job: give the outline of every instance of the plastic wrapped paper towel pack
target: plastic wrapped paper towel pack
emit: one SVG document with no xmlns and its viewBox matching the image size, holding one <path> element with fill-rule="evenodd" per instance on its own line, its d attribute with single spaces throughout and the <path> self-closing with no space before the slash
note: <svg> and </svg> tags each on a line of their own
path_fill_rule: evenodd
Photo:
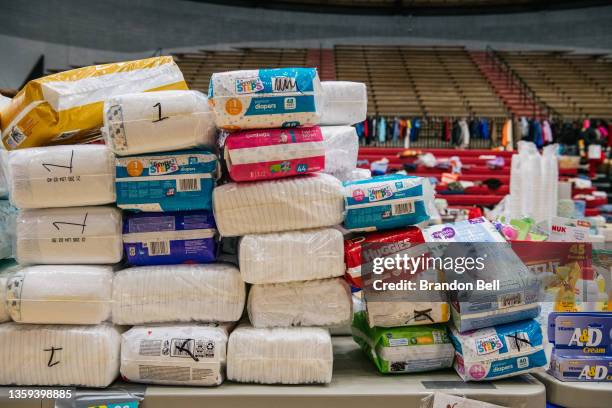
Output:
<svg viewBox="0 0 612 408">
<path fill-rule="evenodd" d="M 15 258 L 21 264 L 113 264 L 121 261 L 123 253 L 122 230 L 122 220 L 121 211 L 113 207 L 101 206 L 97 207 L 83 207 L 61 208 L 29 210 L 20 211 L 17 218 L 16 231 Z"/>
<path fill-rule="evenodd" d="M 9 323 L 0 325 L 0 344 L 8 346 L 0 348 L 0 385 L 20 385 L 105 387 L 115 380 L 119 372 L 121 335 L 116 328 L 108 324 L 93 326 L 70 325 L 66 326 L 50 325 L 33 325 Z"/>
<path fill-rule="evenodd" d="M 128 263 L 132 265 L 153 265 L 191 263 L 207 263 L 214 262 L 216 258 L 216 244 L 215 239 L 216 229 L 212 213 L 207 211 L 192 211 L 188 212 L 158 213 L 131 213 L 126 216 L 123 226 L 123 241 Z"/>
<path fill-rule="evenodd" d="M 214 146 L 216 133 L 213 115 L 205 95 L 197 91 L 188 91 L 176 90 L 126 94 L 112 97 L 104 102 L 104 125 L 101 130 L 108 146 L 119 156 L 188 149 L 204 146 Z"/>
<path fill-rule="evenodd" d="M 103 106 L 104 100 L 117 95 L 154 90 L 185 90 L 187 87 L 180 69 L 171 56 L 162 56 L 147 59 L 85 67 L 63 72 L 32 80 L 13 98 L 11 103 L 0 110 L 0 127 L 2 131 L 2 142 L 8 150 L 45 145 L 73 143 L 78 144 L 96 137 L 103 122 Z"/>
<path fill-rule="evenodd" d="M 321 85 L 316 68 L 277 68 L 271 69 L 249 70 L 213 73 L 210 81 L 208 97 L 213 109 L 217 126 L 230 131 L 241 129 L 258 129 L 307 126 L 317 125 L 320 121 L 322 97 Z"/>
<path fill-rule="evenodd" d="M 7 305 L 7 282 L 11 275 L 15 272 L 19 270 L 19 266 L 12 260 L 0 260 L 0 323 L 10 321 L 10 316 Z"/>
<path fill-rule="evenodd" d="M 321 129 L 325 151 L 325 172 L 333 175 L 339 178 L 349 174 L 356 168 L 358 156 L 359 143 L 357 134 L 355 128 L 351 126 L 323 126 Z"/>
<path fill-rule="evenodd" d="M 442 325 L 432 325 L 386 328 L 370 327 L 363 312 L 359 312 L 354 315 L 352 330 L 354 339 L 373 362 L 381 373 L 401 373 L 431 371 L 451 367 L 454 359 L 454 348 L 448 336 L 446 327 Z"/>
<path fill-rule="evenodd" d="M 111 151 L 104 145 L 66 145 L 25 149 L 9 152 L 8 166 L 10 185 L 10 200 L 14 206 L 22 209 L 85 206 L 115 203 L 114 168 L 114 157 Z"/>
<path fill-rule="evenodd" d="M 213 325 L 174 325 L 140 326 L 134 327 L 122 334 L 121 355 L 121 376 L 129 381 L 150 384 L 209 386 L 219 385 L 223 382 L 225 375 L 228 334 L 225 327 Z"/>
<path fill-rule="evenodd" d="M 120 157 L 116 159 L 116 178 L 117 206 L 124 209 L 156 212 L 202 210 L 212 210 L 212 191 L 215 185 L 217 174 L 218 161 L 216 155 L 205 150 L 184 150 L 178 151 L 135 156 Z"/>
<path fill-rule="evenodd" d="M 306 128 L 248 130 L 229 134 L 225 140 L 224 147 L 224 157 L 230 177 L 235 181 L 251 181 L 275 179 L 320 171 L 324 169 L 326 152 L 321 129 L 317 126 Z"/>
<path fill-rule="evenodd" d="M 44 324 L 98 324 L 109 319 L 111 310 L 111 298 L 113 271 L 111 266 L 63 265 L 37 265 L 23 268 L 15 273 L 8 279 L 7 288 L 7 304 L 9 312 L 13 321 L 21 323 Z"/>
<path fill-rule="evenodd" d="M 248 300 L 248 311 L 250 321 L 255 328 L 302 326 L 316 326 L 329 327 L 345 325 L 350 322 L 352 309 L 352 300 L 350 290 L 347 283 L 341 278 L 259 285 L 252 285 Z"/>
<path fill-rule="evenodd" d="M 481 329 L 461 334 L 452 326 L 451 331 L 451 340 L 455 348 L 455 361 L 454 365 L 457 372 L 465 381 L 477 381 L 503 378 L 530 372 L 547 364 L 547 360 L 543 344 L 542 331 L 539 323 L 531 319 Z"/>
<path fill-rule="evenodd" d="M 321 125 L 351 125 L 362 122 L 366 119 L 368 97 L 365 83 L 345 81 L 321 81 L 322 95 Z"/>
<path fill-rule="evenodd" d="M 246 288 L 237 268 L 228 264 L 145 266 L 125 269 L 116 273 L 113 283 L 113 303 L 112 316 L 114 324 L 127 325 L 173 322 L 234 322 L 239 320 L 243 312 L 246 295 Z"/>
<path fill-rule="evenodd" d="M 299 177 L 249 183 L 230 183 L 214 188 L 213 195 L 214 214 L 219 232 L 223 237 L 240 236 L 251 234 L 297 230 L 338 225 L 342 222 L 344 215 L 344 207 L 343 190 L 340 181 L 332 176 L 320 172 Z"/>
<path fill-rule="evenodd" d="M 341 232 L 333 228 L 317 229 L 276 233 L 246 235 L 241 239 L 239 247 L 239 263 L 242 276 L 245 282 L 256 284 L 276 283 L 320 279 L 342 276 L 345 270 L 343 255 L 343 236 Z"/>
<path fill-rule="evenodd" d="M 227 379 L 238 382 L 269 384 L 297 384 L 330 383 L 332 378 L 333 357 L 331 337 L 327 329 L 306 327 L 259 329 L 248 326 L 240 326 L 231 333 L 228 344 L 227 365 Z"/>
</svg>

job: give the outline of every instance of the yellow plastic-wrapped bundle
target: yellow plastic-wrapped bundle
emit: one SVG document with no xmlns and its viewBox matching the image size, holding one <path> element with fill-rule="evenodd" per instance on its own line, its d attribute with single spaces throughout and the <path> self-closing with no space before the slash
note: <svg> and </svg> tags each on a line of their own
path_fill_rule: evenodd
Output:
<svg viewBox="0 0 612 408">
<path fill-rule="evenodd" d="M 79 143 L 89 140 L 98 133 L 103 123 L 103 104 L 105 99 L 122 94 L 151 91 L 188 89 L 180 70 L 170 55 L 134 61 L 114 63 L 86 67 L 59 73 L 30 81 L 0 112 L 0 127 L 2 131 L 2 142 L 7 150 L 50 145 Z M 163 116 L 162 106 L 159 114 Z"/>
</svg>

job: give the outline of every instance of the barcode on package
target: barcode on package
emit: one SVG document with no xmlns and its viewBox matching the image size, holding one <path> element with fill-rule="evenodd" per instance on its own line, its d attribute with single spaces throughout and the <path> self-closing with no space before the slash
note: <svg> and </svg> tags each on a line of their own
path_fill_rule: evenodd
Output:
<svg viewBox="0 0 612 408">
<path fill-rule="evenodd" d="M 155 256 L 170 255 L 170 245 L 169 241 L 152 241 L 147 244 L 149 256 Z"/>
<path fill-rule="evenodd" d="M 392 205 L 392 215 L 401 215 L 410 214 L 415 212 L 415 207 L 414 202 L 410 201 L 410 202 L 401 203 Z"/>
<path fill-rule="evenodd" d="M 196 178 L 195 178 L 191 179 L 178 179 L 177 190 L 179 192 L 201 191 L 200 180 Z"/>
</svg>

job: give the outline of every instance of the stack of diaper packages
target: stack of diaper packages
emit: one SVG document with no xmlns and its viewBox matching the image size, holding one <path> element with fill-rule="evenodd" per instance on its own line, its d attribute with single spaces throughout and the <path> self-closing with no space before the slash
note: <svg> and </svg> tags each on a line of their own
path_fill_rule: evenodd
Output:
<svg viewBox="0 0 612 408">
<path fill-rule="evenodd" d="M 119 95 L 105 101 L 103 134 L 108 145 L 116 155 L 115 166 L 117 206 L 124 210 L 123 241 L 126 260 L 130 267 L 117 273 L 113 283 L 113 323 L 120 325 L 134 325 L 122 335 L 121 374 L 125 380 L 141 383 L 204 386 L 220 385 L 225 377 L 227 341 L 230 329 L 242 316 L 246 295 L 245 285 L 237 268 L 229 264 L 217 263 L 217 232 L 212 210 L 212 194 L 219 172 L 218 156 L 213 152 L 216 141 L 216 129 L 207 98 L 197 91 L 175 90 Z"/>
<path fill-rule="evenodd" d="M 209 96 L 218 127 L 230 132 L 223 144 L 225 164 L 231 181 L 214 189 L 213 201 L 215 218 L 222 237 L 241 237 L 238 254 L 241 274 L 245 282 L 252 284 L 247 302 L 250 325 L 241 325 L 230 336 L 228 348 L 228 379 L 241 382 L 296 384 L 331 382 L 333 357 L 329 328 L 350 323 L 352 305 L 349 287 L 342 277 L 344 273 L 342 232 L 332 227 L 342 223 L 344 216 L 343 189 L 340 181 L 334 176 L 356 168 L 358 141 L 352 124 L 365 117 L 366 93 L 364 84 L 348 83 L 326 94 L 329 98 L 324 101 L 322 87 L 315 68 L 285 68 L 229 72 L 212 75 Z M 331 115 L 324 122 L 335 127 L 319 127 L 327 112 Z"/>
<path fill-rule="evenodd" d="M 76 385 L 105 388 L 118 376 L 119 367 L 120 331 L 110 323 L 113 265 L 122 259 L 121 212 L 113 206 L 115 196 L 112 153 L 104 145 L 65 145 L 23 149 L 10 152 L 7 160 L 10 200 L 19 210 L 15 227 L 15 257 L 19 264 L 0 280 L 6 314 L 13 322 L 0 325 L 0 343 L 13 345 L 0 348 L 0 384 L 33 385 Z"/>
<path fill-rule="evenodd" d="M 467 381 L 493 380 L 530 372 L 547 365 L 541 325 L 535 320 L 540 312 L 539 298 L 540 282 L 523 263 L 495 227 L 486 218 L 481 217 L 450 224 L 442 224 L 429 227 L 424 230 L 424 236 L 430 247 L 442 251 L 440 255 L 446 258 L 458 259 L 463 256 L 472 257 L 476 262 L 480 256 L 484 266 L 459 273 L 454 270 L 445 270 L 445 279 L 447 283 L 459 282 L 463 284 L 470 283 L 474 286 L 450 291 L 452 320 L 450 336 L 455 348 L 455 368 L 460 377 Z M 499 282 L 498 287 L 478 289 L 477 280 L 489 283 Z"/>
<path fill-rule="evenodd" d="M 612 313 L 604 312 L 554 312 L 548 316 L 548 341 L 553 344 L 550 364 L 548 372 L 561 381 L 594 382 L 612 382 L 612 339 L 610 335 L 612 331 Z"/>
</svg>

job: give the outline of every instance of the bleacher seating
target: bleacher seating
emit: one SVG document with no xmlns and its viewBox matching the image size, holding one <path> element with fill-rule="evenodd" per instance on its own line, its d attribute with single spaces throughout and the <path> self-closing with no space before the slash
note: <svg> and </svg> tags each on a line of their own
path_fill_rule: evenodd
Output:
<svg viewBox="0 0 612 408">
<path fill-rule="evenodd" d="M 592 57 L 568 55 L 564 53 L 546 52 L 506 52 L 500 53 L 505 60 L 523 79 L 536 93 L 543 101 L 554 109 L 566 119 L 574 119 L 586 116 L 608 118 L 612 117 L 612 64 L 608 62 L 599 62 Z"/>
</svg>

